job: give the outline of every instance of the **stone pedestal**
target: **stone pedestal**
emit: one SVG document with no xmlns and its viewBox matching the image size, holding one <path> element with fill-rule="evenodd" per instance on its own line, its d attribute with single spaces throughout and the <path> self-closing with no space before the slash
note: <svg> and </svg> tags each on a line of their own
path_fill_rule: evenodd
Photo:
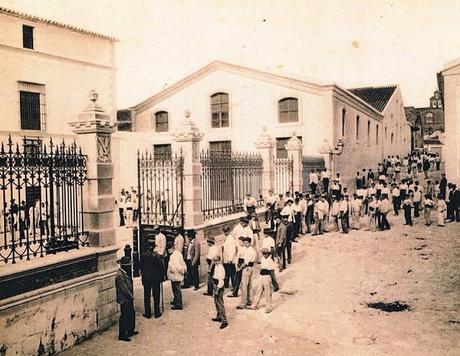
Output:
<svg viewBox="0 0 460 356">
<path fill-rule="evenodd" d="M 297 137 L 294 132 L 292 136 L 289 140 L 285 147 L 289 158 L 293 160 L 293 188 L 294 192 L 296 191 L 301 192 L 303 187 L 302 174 L 302 146 L 303 148 L 301 141 Z"/>
<path fill-rule="evenodd" d="M 90 246 L 95 246 L 104 247 L 116 244 L 116 238 L 113 217 L 115 207 L 115 203 L 112 188 L 112 184 L 114 168 L 111 155 L 111 134 L 116 131 L 116 123 L 112 122 L 109 115 L 105 113 L 103 109 L 96 104 L 97 99 L 97 95 L 94 91 L 90 93 L 91 104 L 79 115 L 79 120 L 69 124 L 77 135 L 77 140 L 82 150 L 83 154 L 87 155 L 87 181 L 84 188 L 84 204 L 83 208 L 84 224 L 85 230 L 89 231 L 89 236 Z"/>
<path fill-rule="evenodd" d="M 176 143 L 176 148 L 181 151 L 184 161 L 184 172 L 183 199 L 185 220 L 184 225 L 185 229 L 194 228 L 203 224 L 203 214 L 201 209 L 202 195 L 201 177 L 202 169 L 200 159 L 200 145 L 203 135 L 190 117 L 190 112 L 185 112 L 185 118 L 180 124 L 172 135 Z"/>
<path fill-rule="evenodd" d="M 263 127 L 263 131 L 257 139 L 255 145 L 258 151 L 262 158 L 263 162 L 262 187 L 262 196 L 264 197 L 268 196 L 268 191 L 273 190 L 274 180 L 274 152 L 273 154 L 274 141 L 268 133 L 266 127 Z"/>
</svg>

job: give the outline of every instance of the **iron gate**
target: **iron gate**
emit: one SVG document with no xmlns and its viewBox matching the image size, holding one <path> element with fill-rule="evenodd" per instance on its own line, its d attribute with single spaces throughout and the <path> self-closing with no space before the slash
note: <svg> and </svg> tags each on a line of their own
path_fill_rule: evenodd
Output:
<svg viewBox="0 0 460 356">
<path fill-rule="evenodd" d="M 139 197 L 138 201 L 139 221 L 140 225 L 154 225 L 172 226 L 184 227 L 183 189 L 183 157 L 180 155 L 156 155 L 151 152 L 146 152 L 138 155 L 138 187 Z"/>
<path fill-rule="evenodd" d="M 274 160 L 274 165 L 275 169 L 274 172 L 274 176 L 275 180 L 274 189 L 275 194 L 283 194 L 289 191 L 289 192 L 293 193 L 293 160 L 288 158 L 279 158 Z"/>
<path fill-rule="evenodd" d="M 32 143 L 25 139 L 23 145 L 14 144 L 10 136 L 6 144 L 2 142 L 0 152 L 0 258 L 6 263 L 38 256 L 42 257 L 46 254 L 59 252 L 87 245 L 87 233 L 84 228 L 83 207 L 83 187 L 86 180 L 86 158 L 74 142 L 69 145 L 64 142 L 55 145 L 51 139 L 48 145 L 43 144 L 39 138 Z"/>
</svg>

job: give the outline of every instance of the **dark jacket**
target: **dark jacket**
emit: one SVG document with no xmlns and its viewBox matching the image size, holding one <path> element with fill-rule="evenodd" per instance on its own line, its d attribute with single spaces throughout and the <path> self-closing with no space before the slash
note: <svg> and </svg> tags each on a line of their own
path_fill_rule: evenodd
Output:
<svg viewBox="0 0 460 356">
<path fill-rule="evenodd" d="M 115 280 L 117 298 L 116 302 L 123 305 L 130 302 L 134 300 L 133 289 L 133 285 L 131 280 L 128 275 L 124 270 L 120 268 L 117 272 Z"/>
<path fill-rule="evenodd" d="M 278 246 L 282 246 L 286 243 L 286 239 L 287 229 L 285 224 L 284 223 L 280 223 L 277 228 L 277 232 L 275 242 L 277 247 Z"/>
<path fill-rule="evenodd" d="M 201 246 L 199 242 L 195 239 L 191 242 L 192 246 L 190 252 L 192 264 L 193 266 L 198 265 L 200 265 L 201 250 Z"/>
<path fill-rule="evenodd" d="M 290 222 L 289 221 L 286 225 L 286 243 L 290 243 L 293 239 L 294 231 L 294 225 Z"/>
<path fill-rule="evenodd" d="M 164 278 L 165 272 L 165 268 L 162 256 L 155 252 L 150 248 L 141 255 L 140 262 L 140 269 L 142 280 L 142 285 L 160 283 Z"/>
</svg>

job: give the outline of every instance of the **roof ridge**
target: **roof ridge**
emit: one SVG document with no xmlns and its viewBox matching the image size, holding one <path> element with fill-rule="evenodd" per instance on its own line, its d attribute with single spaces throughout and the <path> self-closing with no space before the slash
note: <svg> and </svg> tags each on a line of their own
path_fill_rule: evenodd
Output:
<svg viewBox="0 0 460 356">
<path fill-rule="evenodd" d="M 118 41 L 118 38 L 100 33 L 75 26 L 68 24 L 63 23 L 55 20 L 48 19 L 18 11 L 10 9 L 0 6 L 0 13 L 1 13 L 17 17 L 26 19 L 32 21 L 40 22 L 46 24 L 53 25 L 59 27 L 65 28 L 72 31 L 81 33 L 110 40 L 114 41 Z"/>
</svg>

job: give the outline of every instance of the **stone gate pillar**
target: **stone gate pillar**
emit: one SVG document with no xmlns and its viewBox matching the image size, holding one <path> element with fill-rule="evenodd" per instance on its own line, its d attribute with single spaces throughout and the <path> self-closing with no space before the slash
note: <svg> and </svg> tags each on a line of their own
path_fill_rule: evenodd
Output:
<svg viewBox="0 0 460 356">
<path fill-rule="evenodd" d="M 176 147 L 181 150 L 184 160 L 184 174 L 183 197 L 184 210 L 185 220 L 184 225 L 185 229 L 194 228 L 203 224 L 203 214 L 201 209 L 202 195 L 201 176 L 202 172 L 202 168 L 200 160 L 200 141 L 202 140 L 203 134 L 192 120 L 190 112 L 186 111 L 184 120 L 179 125 L 172 135 L 177 144 Z"/>
<path fill-rule="evenodd" d="M 262 187 L 262 198 L 268 196 L 268 191 L 274 188 L 274 152 L 273 154 L 274 141 L 271 136 L 267 132 L 267 127 L 264 126 L 262 132 L 256 141 L 255 145 L 258 151 L 262 158 L 263 162 Z"/>
<path fill-rule="evenodd" d="M 293 160 L 293 188 L 294 192 L 296 191 L 301 192 L 303 187 L 302 174 L 302 144 L 300 140 L 299 140 L 294 132 L 292 136 L 289 140 L 285 146 L 287 153 L 289 158 Z"/>
<path fill-rule="evenodd" d="M 116 233 L 114 225 L 114 211 L 115 207 L 112 186 L 114 167 L 111 154 L 111 134 L 116 131 L 116 123 L 112 122 L 109 115 L 102 108 L 97 105 L 98 95 L 93 89 L 90 94 L 90 98 L 91 102 L 88 106 L 79 116 L 78 121 L 70 123 L 73 132 L 77 134 L 77 139 L 83 154 L 87 155 L 87 181 L 84 188 L 83 215 L 84 216 L 85 230 L 89 231 L 89 238 L 90 246 L 95 246 L 104 247 L 116 244 Z"/>
</svg>

